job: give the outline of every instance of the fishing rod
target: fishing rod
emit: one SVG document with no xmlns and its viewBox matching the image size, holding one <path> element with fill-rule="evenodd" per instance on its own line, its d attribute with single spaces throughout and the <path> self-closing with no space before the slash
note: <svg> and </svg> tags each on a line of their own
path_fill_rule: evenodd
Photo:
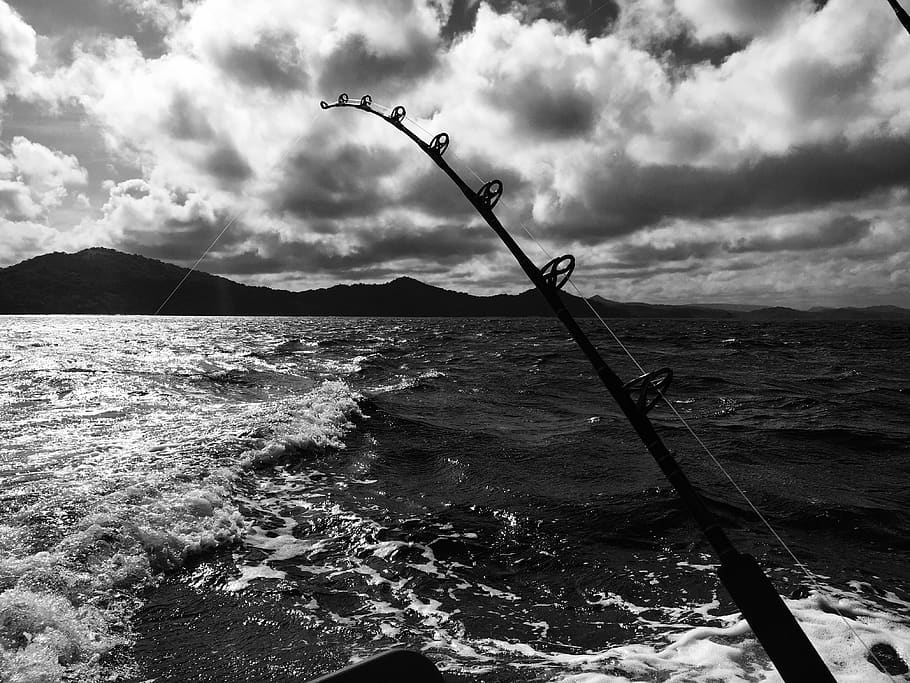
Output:
<svg viewBox="0 0 910 683">
<path fill-rule="evenodd" d="M 674 455 L 663 442 L 648 417 L 648 413 L 660 402 L 673 374 L 671 368 L 661 368 L 625 382 L 610 368 L 567 308 L 559 293 L 569 280 L 575 268 L 575 257 L 567 254 L 554 258 L 541 267 L 535 266 L 492 212 L 503 193 L 503 183 L 497 179 L 488 181 L 477 190 L 472 189 L 443 158 L 451 140 L 446 132 L 437 133 L 428 144 L 405 125 L 406 109 L 398 104 L 387 116 L 374 108 L 371 95 L 364 95 L 356 102 L 343 92 L 334 103 L 320 102 L 321 109 L 352 108 L 378 116 L 411 139 L 455 184 L 513 255 L 526 275 L 539 291 L 592 365 L 598 376 L 629 421 L 663 473 L 677 491 L 720 560 L 719 577 L 786 683 L 811 681 L 821 683 L 836 681 L 755 559 L 750 555 L 738 552 L 716 518 L 678 464 Z"/>
<path fill-rule="evenodd" d="M 888 0 L 888 1 L 899 20 L 908 33 L 910 33 L 910 17 L 897 0 Z"/>
</svg>

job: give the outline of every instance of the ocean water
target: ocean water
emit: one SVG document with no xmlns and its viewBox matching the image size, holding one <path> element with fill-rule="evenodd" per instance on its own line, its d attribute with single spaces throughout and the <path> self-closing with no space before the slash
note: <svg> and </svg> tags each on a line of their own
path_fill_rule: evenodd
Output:
<svg viewBox="0 0 910 683">
<path fill-rule="evenodd" d="M 558 323 L 544 319 L 429 319 L 42 317 L 0 318 L 0 679 L 7 681 L 304 681 L 381 650 L 401 646 L 422 650 L 454 681 L 775 681 L 780 679 L 715 578 L 716 562 L 677 498 Z M 665 406 L 651 417 L 740 549 L 757 556 L 839 681 L 889 681 L 869 660 L 865 648 L 889 646 L 906 663 L 910 655 L 910 328 L 903 323 L 668 321 L 616 321 L 614 330 L 648 370 L 670 365 L 677 375 L 668 397 L 814 576 L 804 574 Z M 639 374 L 603 328 L 584 324 L 621 377 Z M 891 663 L 894 680 L 908 680 L 898 659 Z"/>
</svg>

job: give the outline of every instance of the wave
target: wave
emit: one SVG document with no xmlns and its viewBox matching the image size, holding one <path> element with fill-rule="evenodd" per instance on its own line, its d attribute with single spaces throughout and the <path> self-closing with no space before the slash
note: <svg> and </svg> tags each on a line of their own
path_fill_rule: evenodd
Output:
<svg viewBox="0 0 910 683">
<path fill-rule="evenodd" d="M 497 565 L 483 556 L 492 549 L 476 535 L 430 520 L 409 519 L 394 529 L 316 494 L 306 501 L 305 513 L 272 513 L 281 523 L 254 529 L 244 541 L 260 553 L 250 554 L 233 579 L 216 579 L 215 589 L 270 594 L 279 584 L 292 593 L 296 583 L 306 597 L 295 604 L 311 627 L 326 633 L 342 628 L 348 637 L 348 652 L 357 659 L 391 647 L 420 647 L 440 668 L 462 680 L 542 680 L 566 683 L 627 683 L 644 680 L 779 682 L 780 678 L 746 622 L 716 595 L 703 600 L 658 590 L 671 571 L 702 577 L 713 574 L 716 566 L 663 558 L 669 565 L 651 571 L 652 598 L 642 603 L 613 591 L 576 584 L 576 598 L 547 593 L 544 587 L 506 571 L 487 572 L 484 568 Z M 838 680 L 853 683 L 889 680 L 878 669 L 854 634 L 860 632 L 866 645 L 887 658 L 894 674 L 910 657 L 909 604 L 884 596 L 873 600 L 874 590 L 857 582 L 850 591 L 823 586 L 824 594 L 811 589 L 786 603 Z M 320 518 L 318 539 L 310 539 L 300 528 L 314 515 Z M 589 628 L 583 643 L 565 644 L 566 629 Z M 626 642 L 611 645 L 604 623 L 614 623 Z M 312 472 L 295 474 L 294 484 L 321 482 Z M 519 576 L 535 577 L 535 564 L 525 562 Z M 540 563 L 558 560 L 539 547 Z"/>
<path fill-rule="evenodd" d="M 324 453 L 328 450 L 344 449 L 343 435 L 353 426 L 349 418 L 360 414 L 358 401 L 359 395 L 353 393 L 345 382 L 328 380 L 307 395 L 308 400 L 292 410 L 280 428 L 273 428 L 272 435 L 255 439 L 239 458 L 244 467 L 261 467 L 270 466 L 288 459 Z"/>
<path fill-rule="evenodd" d="M 88 479 L 84 486 L 50 488 L 50 495 L 34 496 L 7 492 L 6 498 L 18 505 L 0 528 L 0 647 L 0 679 L 28 683 L 73 679 L 84 680 L 129 674 L 128 670 L 111 671 L 110 654 L 130 642 L 130 619 L 140 603 L 137 596 L 144 589 L 157 585 L 162 577 L 211 552 L 235 545 L 251 527 L 238 508 L 235 496 L 253 471 L 280 462 L 344 448 L 344 434 L 354 427 L 350 419 L 359 414 L 358 397 L 343 381 L 326 381 L 309 392 L 262 412 L 263 423 L 234 438 L 216 430 L 206 447 L 178 438 L 170 443 L 153 446 L 141 443 L 120 445 L 132 449 L 116 455 L 116 444 L 88 446 L 88 454 L 58 468 L 59 479 Z M 50 521 L 58 536 L 47 541 L 48 514 L 68 507 L 80 513 Z M 27 484 L 56 485 L 52 480 Z M 190 429 L 198 433 L 201 425 L 191 424 Z M 112 447 L 116 457 L 106 456 Z M 202 421 L 202 415 L 187 415 Z"/>
</svg>

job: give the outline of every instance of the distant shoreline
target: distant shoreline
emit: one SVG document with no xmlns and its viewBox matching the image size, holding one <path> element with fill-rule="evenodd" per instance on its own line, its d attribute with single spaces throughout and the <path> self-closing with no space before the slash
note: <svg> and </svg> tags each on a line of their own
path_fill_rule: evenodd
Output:
<svg viewBox="0 0 910 683">
<path fill-rule="evenodd" d="M 238 317 L 243 316 L 405 318 L 505 318 L 550 317 L 552 313 L 542 295 L 533 289 L 517 294 L 478 296 L 436 287 L 405 276 L 383 284 L 354 284 L 297 292 L 244 285 L 225 278 L 106 248 L 91 248 L 72 254 L 54 252 L 0 270 L 0 315 L 159 315 L 190 316 Z M 597 295 L 586 300 L 563 292 L 562 299 L 574 317 L 614 319 L 771 320 L 910 320 L 910 309 L 893 306 L 818 308 L 806 311 L 783 307 L 757 307 L 738 304 L 668 305 L 609 301 Z"/>
</svg>

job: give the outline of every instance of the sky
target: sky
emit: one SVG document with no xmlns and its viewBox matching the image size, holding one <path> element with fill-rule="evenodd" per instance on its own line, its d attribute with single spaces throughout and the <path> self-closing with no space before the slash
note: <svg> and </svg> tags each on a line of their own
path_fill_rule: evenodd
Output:
<svg viewBox="0 0 910 683">
<path fill-rule="evenodd" d="M 199 269 L 245 283 L 297 290 L 355 282 L 385 282 L 405 274 L 438 286 L 479 294 L 522 291 L 530 286 L 514 260 L 451 182 L 406 138 L 377 117 L 351 109 L 320 110 L 319 101 L 370 94 L 378 107 L 405 106 L 406 125 L 426 140 L 444 130 L 452 139 L 445 158 L 474 187 L 499 178 L 505 189 L 495 212 L 535 263 L 569 252 L 578 260 L 572 280 L 582 293 L 623 301 L 811 306 L 910 305 L 910 41 L 886 0 L 488 0 L 0 0 L 0 268 L 48 252 L 103 246 L 191 267 L 204 253 Z"/>
</svg>

